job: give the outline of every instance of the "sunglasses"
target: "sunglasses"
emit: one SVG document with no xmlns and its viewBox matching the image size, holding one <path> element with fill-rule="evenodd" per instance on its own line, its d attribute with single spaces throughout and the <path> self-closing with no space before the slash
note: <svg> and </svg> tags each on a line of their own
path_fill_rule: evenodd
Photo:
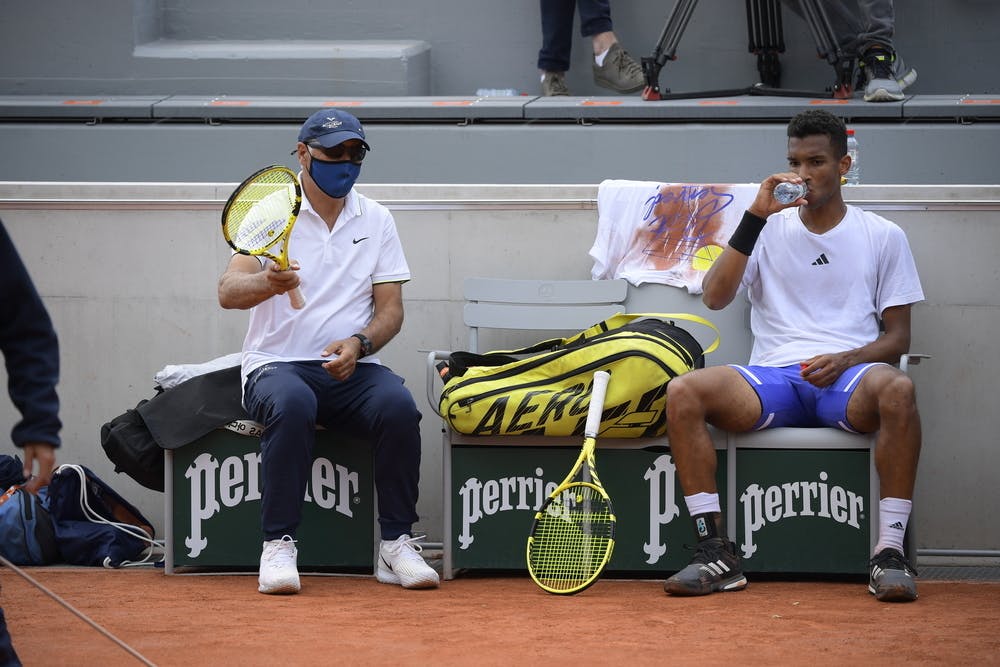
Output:
<svg viewBox="0 0 1000 667">
<path fill-rule="evenodd" d="M 323 161 L 338 162 L 344 162 L 348 161 L 357 164 L 361 164 L 368 152 L 366 147 L 362 144 L 347 145 L 346 142 L 330 148 L 326 148 L 314 142 L 308 142 L 307 146 L 318 150 L 321 156 L 312 156 Z"/>
</svg>

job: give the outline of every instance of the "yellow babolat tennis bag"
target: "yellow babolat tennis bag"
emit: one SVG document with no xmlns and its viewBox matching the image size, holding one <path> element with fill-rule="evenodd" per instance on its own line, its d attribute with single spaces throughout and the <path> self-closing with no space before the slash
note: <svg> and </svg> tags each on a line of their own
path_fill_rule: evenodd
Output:
<svg viewBox="0 0 1000 667">
<path fill-rule="evenodd" d="M 439 403 L 439 413 L 456 432 L 469 435 L 516 435 L 583 436 L 594 371 L 607 370 L 611 375 L 601 426 L 602 437 L 643 437 L 663 435 L 666 427 L 666 387 L 672 378 L 704 365 L 703 356 L 719 347 L 719 331 L 710 321 L 692 314 L 617 314 L 570 338 L 550 339 L 522 349 L 484 353 L 454 352 L 438 368 L 444 382 Z M 673 322 L 682 319 L 710 327 L 717 336 L 705 351 L 690 333 Z"/>
</svg>

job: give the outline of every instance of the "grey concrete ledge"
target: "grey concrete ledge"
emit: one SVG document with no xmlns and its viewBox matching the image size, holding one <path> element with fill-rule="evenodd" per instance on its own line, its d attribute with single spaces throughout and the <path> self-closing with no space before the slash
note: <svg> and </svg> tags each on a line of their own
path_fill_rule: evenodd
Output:
<svg viewBox="0 0 1000 667">
<path fill-rule="evenodd" d="M 298 41 L 282 40 L 225 40 L 221 41 L 175 40 L 157 40 L 138 45 L 134 49 L 134 56 L 141 58 L 224 59 L 346 59 L 363 58 L 367 59 L 411 57 L 429 51 L 431 46 L 426 42 L 419 40 L 343 40 L 329 41 L 307 40 Z"/>
<path fill-rule="evenodd" d="M 42 182 L 0 181 L 0 209 L 49 208 L 130 208 L 156 206 L 183 208 L 214 208 L 225 201 L 238 183 Z M 487 185 L 481 184 L 358 184 L 358 191 L 391 207 L 421 208 L 444 210 L 455 208 L 596 209 L 598 184 L 557 185 L 535 184 Z M 849 203 L 886 210 L 927 209 L 1000 208 L 1000 185 L 860 185 L 844 187 L 845 198 Z"/>
</svg>

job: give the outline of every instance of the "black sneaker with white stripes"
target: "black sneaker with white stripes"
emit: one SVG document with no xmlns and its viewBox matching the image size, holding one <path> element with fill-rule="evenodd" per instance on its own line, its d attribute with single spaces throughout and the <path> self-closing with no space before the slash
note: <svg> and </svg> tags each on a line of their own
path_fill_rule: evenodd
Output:
<svg viewBox="0 0 1000 667">
<path fill-rule="evenodd" d="M 888 602 L 904 602 L 916 600 L 918 596 L 914 576 L 916 572 L 903 555 L 897 549 L 885 548 L 874 556 L 870 562 L 869 592 L 875 596 L 877 600 Z"/>
<path fill-rule="evenodd" d="M 681 596 L 697 596 L 719 591 L 732 591 L 741 590 L 747 586 L 747 580 L 743 574 L 740 560 L 733 542 L 720 537 L 701 540 L 696 547 L 696 553 L 691 563 L 668 579 L 664 585 L 664 590 L 669 594 Z"/>
</svg>

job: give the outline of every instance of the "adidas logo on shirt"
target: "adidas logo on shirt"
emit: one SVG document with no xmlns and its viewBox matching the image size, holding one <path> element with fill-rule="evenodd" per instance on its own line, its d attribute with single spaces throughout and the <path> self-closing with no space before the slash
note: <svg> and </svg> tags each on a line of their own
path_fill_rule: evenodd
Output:
<svg viewBox="0 0 1000 667">
<path fill-rule="evenodd" d="M 825 254 L 826 253 L 822 253 L 816 260 L 812 262 L 812 265 L 815 266 L 825 265 L 830 263 Z"/>
</svg>

